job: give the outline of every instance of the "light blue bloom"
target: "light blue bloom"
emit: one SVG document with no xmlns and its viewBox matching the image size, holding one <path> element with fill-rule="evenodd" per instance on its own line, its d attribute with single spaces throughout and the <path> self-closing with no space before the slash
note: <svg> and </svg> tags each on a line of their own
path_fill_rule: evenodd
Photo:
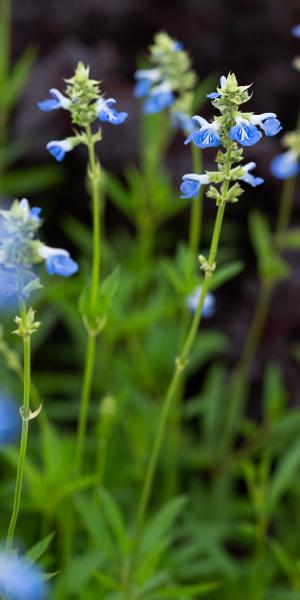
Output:
<svg viewBox="0 0 300 600">
<path fill-rule="evenodd" d="M 19 557 L 13 553 L 2 551 L 0 554 L 0 592 L 8 600 L 45 600 L 47 596 L 48 587 L 39 568 L 24 557 Z"/>
<path fill-rule="evenodd" d="M 193 131 L 194 127 L 194 125 L 191 117 L 187 114 L 183 112 L 177 111 L 172 111 L 171 114 L 171 121 L 174 128 L 183 131 L 183 133 L 188 134 Z"/>
<path fill-rule="evenodd" d="M 183 43 L 179 41 L 175 41 L 174 43 L 173 50 L 174 52 L 178 52 L 182 50 L 183 50 Z"/>
<path fill-rule="evenodd" d="M 256 177 L 252 174 L 249 172 L 252 170 L 256 167 L 256 163 L 254 162 L 250 162 L 245 165 L 243 165 L 243 168 L 245 172 L 243 176 L 240 177 L 240 181 L 243 181 L 247 183 L 253 187 L 256 187 L 261 184 L 264 183 L 264 179 L 260 177 Z"/>
<path fill-rule="evenodd" d="M 215 297 L 211 293 L 207 293 L 204 303 L 202 313 L 202 318 L 210 318 L 214 314 L 215 310 Z M 193 291 L 187 298 L 186 302 L 188 307 L 192 313 L 196 312 L 199 302 L 202 290 L 201 286 L 197 286 Z"/>
<path fill-rule="evenodd" d="M 271 163 L 271 172 L 276 178 L 281 179 L 287 179 L 296 176 L 300 171 L 299 159 L 296 154 L 296 153 L 291 150 L 289 150 L 274 157 Z"/>
<path fill-rule="evenodd" d="M 246 147 L 251 146 L 257 143 L 261 139 L 262 135 L 255 125 L 251 124 L 248 120 L 238 117 L 236 121 L 236 125 L 233 126 L 230 131 L 230 136 L 231 140 L 235 141 L 242 145 Z"/>
<path fill-rule="evenodd" d="M 96 110 L 99 120 L 103 122 L 108 122 L 114 125 L 118 125 L 123 123 L 126 119 L 128 117 L 128 113 L 124 112 L 118 112 L 111 107 L 116 103 L 116 100 L 112 98 L 105 100 L 104 98 L 100 98 L 96 103 Z"/>
<path fill-rule="evenodd" d="M 48 91 L 53 98 L 48 99 L 37 104 L 40 109 L 45 112 L 49 112 L 49 111 L 61 108 L 68 109 L 71 103 L 71 101 L 62 94 L 59 90 L 53 88 Z"/>
<path fill-rule="evenodd" d="M 201 185 L 205 185 L 209 183 L 209 178 L 207 174 L 198 175 L 193 173 L 183 175 L 183 180 L 180 187 L 180 190 L 182 194 L 180 197 L 183 199 L 187 199 L 192 198 L 197 196 L 200 189 Z"/>
<path fill-rule="evenodd" d="M 39 256 L 45 260 L 46 269 L 49 275 L 57 275 L 65 277 L 73 276 L 78 270 L 78 265 L 70 256 L 69 252 L 63 249 L 57 248 L 51 248 L 42 244 L 39 250 Z"/>
<path fill-rule="evenodd" d="M 10 396 L 3 392 L 0 392 L 0 446 L 4 446 L 15 442 L 19 435 L 21 426 L 21 421 L 19 412 L 15 403 Z"/>
<path fill-rule="evenodd" d="M 218 131 L 219 126 L 217 121 L 210 123 L 202 117 L 198 116 L 194 116 L 192 119 L 194 125 L 198 126 L 188 137 L 184 143 L 187 144 L 193 141 L 199 148 L 204 149 L 210 147 L 219 147 L 221 140 Z"/>
<path fill-rule="evenodd" d="M 227 81 L 227 80 L 226 76 L 221 76 L 220 79 L 220 84 L 219 89 L 221 89 L 221 90 L 225 88 Z M 207 93 L 207 98 L 212 99 L 213 99 L 217 98 L 221 96 L 221 93 L 219 92 L 213 92 L 208 94 Z"/>
<path fill-rule="evenodd" d="M 152 88 L 150 95 L 144 102 L 143 111 L 146 114 L 153 114 L 161 111 L 169 107 L 173 104 L 175 100 L 175 96 L 167 82 L 164 82 L 159 85 Z"/>
<path fill-rule="evenodd" d="M 146 97 L 151 91 L 151 87 L 161 79 L 161 74 L 160 69 L 156 68 L 154 69 L 145 69 L 136 71 L 134 75 L 137 81 L 136 85 L 134 89 L 134 97 Z"/>
<path fill-rule="evenodd" d="M 265 113 L 258 115 L 252 115 L 249 120 L 251 124 L 258 126 L 264 131 L 265 135 L 269 137 L 277 135 L 282 129 L 281 122 L 277 119 L 277 115 L 274 113 Z"/>
<path fill-rule="evenodd" d="M 61 162 L 64 158 L 66 153 L 71 151 L 74 147 L 68 139 L 64 139 L 66 140 L 54 140 L 49 142 L 46 147 L 49 152 L 53 155 L 57 162 Z"/>
<path fill-rule="evenodd" d="M 300 24 L 293 26 L 291 30 L 292 33 L 295 37 L 300 38 Z"/>
</svg>

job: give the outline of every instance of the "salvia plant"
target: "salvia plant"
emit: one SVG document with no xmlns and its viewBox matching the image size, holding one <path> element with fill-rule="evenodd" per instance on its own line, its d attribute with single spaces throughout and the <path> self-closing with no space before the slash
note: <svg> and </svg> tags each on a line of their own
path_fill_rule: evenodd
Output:
<svg viewBox="0 0 300 600">
<path fill-rule="evenodd" d="M 82 257 L 80 268 L 67 250 L 48 246 L 41 237 L 42 210 L 24 199 L 4 203 L 0 210 L 0 301 L 4 325 L 0 330 L 0 446 L 5 472 L 14 467 L 17 480 L 0 490 L 3 512 L 11 514 L 0 553 L 0 596 L 8 600 L 38 600 L 75 598 L 113 600 L 238 599 L 242 588 L 248 600 L 297 600 L 300 591 L 299 544 L 286 520 L 290 513 L 299 516 L 297 481 L 300 461 L 300 418 L 296 408 L 288 414 L 283 376 L 278 364 L 267 364 L 263 371 L 261 422 L 245 417 L 251 369 L 269 312 L 274 288 L 291 275 L 285 250 L 300 247 L 299 228 L 289 228 L 300 158 L 299 126 L 282 137 L 283 152 L 274 155 L 269 169 L 275 180 L 282 180 L 282 193 L 274 229 L 259 210 L 250 211 L 249 232 L 257 260 L 258 294 L 237 362 L 229 372 L 224 358 L 229 349 L 229 338 L 214 328 L 214 315 L 218 307 L 218 288 L 241 272 L 243 265 L 236 257 L 234 243 L 236 230 L 229 219 L 245 190 L 264 185 L 253 160 L 247 157 L 247 149 L 281 132 L 282 126 L 274 111 L 257 114 L 244 107 L 252 98 L 251 85 L 240 85 L 232 71 L 220 78 L 215 91 L 211 91 L 212 78 L 199 85 L 189 55 L 179 40 L 158 32 L 150 48 L 149 67 L 136 70 L 134 95 L 142 100 L 141 164 L 127 168 L 123 184 L 102 168 L 97 153 L 97 143 L 106 143 L 106 127 L 122 125 L 128 117 L 102 90 L 102 82 L 92 79 L 89 68 L 80 62 L 61 90 L 51 87 L 48 98 L 37 103 L 43 113 L 63 111 L 70 117 L 70 134 L 66 139 L 49 140 L 46 148 L 58 164 L 80 145 L 87 154 L 86 184 L 90 200 L 91 227 L 79 222 L 71 213 L 65 218 L 64 230 Z M 182 135 L 182 149 L 190 148 L 192 165 L 176 189 L 163 162 L 176 134 Z M 133 225 L 134 234 L 123 231 L 105 237 L 104 211 L 106 195 Z M 174 251 L 173 239 L 161 233 L 167 221 L 186 210 L 189 214 L 188 233 Z M 62 359 L 58 371 L 32 372 L 31 361 L 45 347 L 45 362 Z M 214 215 L 212 227 L 202 228 L 202 210 L 204 200 Z M 58 342 L 47 337 L 63 322 L 65 327 Z M 196 114 L 209 99 L 212 109 L 210 117 Z M 19 380 L 23 385 L 23 403 L 17 401 Z M 21 540 L 25 532 L 31 546 L 27 553 Z M 13 336 L 6 336 L 6 327 L 14 319 Z M 299 38 L 299 25 L 292 32 Z"/>
</svg>

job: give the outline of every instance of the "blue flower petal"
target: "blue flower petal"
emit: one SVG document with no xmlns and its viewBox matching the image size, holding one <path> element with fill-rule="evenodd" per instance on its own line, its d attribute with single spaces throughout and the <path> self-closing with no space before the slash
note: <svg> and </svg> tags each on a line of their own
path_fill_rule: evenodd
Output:
<svg viewBox="0 0 300 600">
<path fill-rule="evenodd" d="M 293 27 L 292 27 L 291 31 L 294 36 L 298 38 L 300 38 L 300 24 L 297 25 Z"/>
<path fill-rule="evenodd" d="M 16 404 L 11 397 L 4 393 L 0 391 L 0 446 L 3 446 L 14 443 L 17 439 L 19 435 L 21 427 L 21 421 L 19 412 Z"/>
<path fill-rule="evenodd" d="M 261 139 L 262 135 L 255 125 L 242 122 L 233 126 L 230 131 L 230 136 L 231 140 L 235 141 L 242 145 L 246 147 L 251 146 L 257 143 Z"/>
<path fill-rule="evenodd" d="M 44 600 L 48 594 L 47 593 L 48 587 L 39 568 L 26 558 L 17 556 L 16 554 L 1 551 L 0 556 L 0 594 L 5 596 L 8 600 Z"/>
<path fill-rule="evenodd" d="M 180 188 L 181 194 L 182 192 L 181 198 L 183 199 L 187 199 L 191 198 L 196 197 L 200 189 L 201 185 L 202 184 L 198 181 L 189 179 L 184 179 L 181 184 Z"/>
<path fill-rule="evenodd" d="M 271 163 L 271 172 L 276 178 L 281 179 L 287 179 L 296 176 L 300 170 L 299 161 L 293 152 L 288 151 L 274 157 Z"/>
<path fill-rule="evenodd" d="M 265 135 L 269 137 L 277 135 L 282 129 L 282 128 L 281 124 L 279 120 L 275 118 L 270 118 L 261 123 L 261 127 L 264 131 Z"/>
<path fill-rule="evenodd" d="M 66 153 L 64 149 L 60 146 L 56 145 L 53 145 L 49 146 L 48 144 L 47 148 L 51 155 L 53 155 L 57 162 L 61 162 L 64 158 Z"/>
<path fill-rule="evenodd" d="M 170 91 L 165 92 L 153 93 L 146 100 L 143 107 L 143 112 L 146 114 L 151 114 L 159 112 L 171 106 L 174 102 L 175 98 L 174 94 Z"/>
<path fill-rule="evenodd" d="M 212 99 L 218 98 L 222 95 L 221 94 L 217 92 L 214 92 L 207 94 L 207 98 Z"/>
<path fill-rule="evenodd" d="M 60 102 L 56 99 L 47 99 L 44 101 L 38 102 L 37 105 L 41 111 L 46 112 L 48 112 L 58 108 L 60 108 Z"/>
<path fill-rule="evenodd" d="M 143 78 L 143 79 L 138 80 L 134 88 L 134 92 L 133 93 L 135 97 L 145 97 L 150 93 L 152 82 L 150 79 Z"/>
<path fill-rule="evenodd" d="M 74 274 L 78 271 L 78 265 L 71 257 L 63 255 L 56 255 L 47 257 L 45 262 L 47 271 L 49 275 L 57 275 L 65 277 L 68 277 Z"/>
</svg>

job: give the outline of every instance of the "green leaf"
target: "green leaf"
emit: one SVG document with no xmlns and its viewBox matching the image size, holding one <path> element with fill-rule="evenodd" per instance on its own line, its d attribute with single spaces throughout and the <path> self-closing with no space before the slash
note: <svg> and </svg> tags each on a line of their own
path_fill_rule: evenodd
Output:
<svg viewBox="0 0 300 600">
<path fill-rule="evenodd" d="M 212 291 L 218 288 L 228 281 L 229 281 L 238 275 L 242 272 L 244 268 L 244 264 L 240 261 L 234 261 L 230 263 L 223 266 L 219 266 L 214 275 L 211 282 L 209 289 Z"/>
<path fill-rule="evenodd" d="M 279 255 L 275 249 L 272 236 L 268 222 L 264 215 L 257 212 L 252 212 L 249 219 L 250 234 L 253 246 L 257 256 L 259 269 L 261 277 L 269 279 L 274 282 L 289 276 L 289 268 Z"/>
<path fill-rule="evenodd" d="M 32 562 L 36 562 L 46 551 L 50 545 L 52 540 L 53 540 L 55 533 L 56 532 L 52 532 L 33 546 L 30 550 L 27 551 L 26 555 Z"/>
<path fill-rule="evenodd" d="M 2 92 L 1 97 L 1 102 L 3 106 L 7 109 L 11 109 L 17 101 L 22 92 L 24 88 L 30 72 L 34 59 L 36 55 L 36 51 L 32 48 L 27 48 L 21 57 L 15 65 L 12 71 L 9 76 L 7 85 Z"/>
<path fill-rule="evenodd" d="M 300 247 L 300 228 L 293 228 L 283 233 L 280 239 L 281 245 L 282 247 L 286 248 L 295 249 L 299 249 Z"/>
<path fill-rule="evenodd" d="M 129 543 L 125 525 L 122 514 L 116 502 L 106 489 L 100 488 L 98 491 L 98 496 L 100 500 L 101 505 L 104 512 L 104 516 L 107 524 L 114 535 L 119 544 L 120 547 L 125 553 L 128 548 L 128 543 Z"/>
<path fill-rule="evenodd" d="M 145 552 L 158 542 L 159 540 L 163 540 L 169 533 L 175 521 L 186 503 L 186 498 L 181 496 L 173 499 L 160 509 L 158 513 L 152 518 L 146 527 L 142 539 L 142 551 Z"/>
<path fill-rule="evenodd" d="M 300 470 L 300 441 L 298 438 L 285 453 L 279 462 L 272 479 L 269 490 L 269 498 L 270 506 L 274 508 L 284 493 L 293 485 L 294 481 L 298 478 Z"/>
<path fill-rule="evenodd" d="M 280 367 L 274 363 L 270 363 L 266 368 L 266 371 L 264 379 L 263 396 L 263 403 L 265 420 L 268 424 L 274 422 L 283 416 L 287 398 L 285 386 Z"/>
<path fill-rule="evenodd" d="M 42 166 L 16 170 L 5 173 L 1 176 L 0 191 L 2 194 L 14 197 L 22 196 L 26 194 L 37 192 L 46 188 L 56 185 L 62 181 L 63 177 L 63 173 L 60 167 L 55 165 L 53 166 Z"/>
<path fill-rule="evenodd" d="M 172 600 L 174 600 L 177 598 L 181 600 L 184 595 L 190 598 L 196 598 L 200 596 L 214 591 L 220 587 L 220 584 L 216 582 L 212 582 L 210 583 L 204 583 L 192 585 L 171 587 L 167 588 L 163 588 L 154 593 L 151 597 L 151 599 L 155 600 L 155 599 L 159 600 L 165 598 Z"/>
</svg>

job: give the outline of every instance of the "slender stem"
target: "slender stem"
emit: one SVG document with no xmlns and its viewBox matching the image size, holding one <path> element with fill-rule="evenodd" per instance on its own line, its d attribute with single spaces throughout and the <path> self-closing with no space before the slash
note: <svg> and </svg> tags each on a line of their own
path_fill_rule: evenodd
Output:
<svg viewBox="0 0 300 600">
<path fill-rule="evenodd" d="M 224 202 L 218 207 L 208 261 L 209 268 L 206 272 L 198 305 L 180 355 L 176 360 L 174 372 L 163 404 L 158 427 L 151 452 L 138 508 L 136 525 L 129 564 L 125 593 L 125 599 L 131 600 L 131 593 L 138 552 L 140 545 L 143 523 L 153 484 L 154 477 L 163 440 L 171 408 L 188 361 L 188 358 L 196 337 L 201 320 L 202 312 L 211 277 L 213 273 L 215 260 L 217 252 L 225 208 L 225 200 L 228 189 L 228 185 L 224 187 Z"/>
<path fill-rule="evenodd" d="M 30 407 L 30 372 L 31 366 L 30 335 L 26 334 L 23 338 L 24 360 L 23 396 L 22 417 L 22 427 L 19 451 L 19 456 L 14 497 L 12 513 L 9 525 L 6 542 L 6 546 L 9 550 L 12 547 L 14 535 L 20 508 L 23 479 L 28 437 L 28 427 L 29 423 L 28 419 Z"/>
<path fill-rule="evenodd" d="M 286 180 L 283 185 L 282 192 L 279 209 L 277 222 L 275 232 L 275 241 L 278 247 L 280 248 L 283 242 L 282 238 L 289 225 L 293 204 L 294 195 L 297 177 L 293 177 Z"/>
<path fill-rule="evenodd" d="M 90 313 L 93 320 L 97 304 L 100 281 L 101 253 L 101 225 L 100 202 L 100 167 L 95 155 L 95 147 L 92 132 L 90 126 L 87 126 L 86 132 L 88 143 L 88 153 L 89 157 L 88 174 L 91 192 L 92 206 L 93 232 L 93 253 L 89 303 Z M 88 413 L 94 372 L 97 329 L 93 329 L 89 323 L 85 360 L 84 372 L 80 406 L 75 454 L 75 470 L 78 475 L 80 473 L 82 466 L 85 441 L 88 417 Z"/>
<path fill-rule="evenodd" d="M 238 424 L 243 408 L 248 374 L 259 344 L 264 326 L 270 303 L 273 286 L 271 282 L 263 279 L 247 337 L 242 352 L 239 362 L 232 376 L 229 386 L 229 391 L 228 395 L 229 401 L 228 410 L 220 443 L 220 454 L 223 455 L 225 449 L 229 447 Z"/>
<path fill-rule="evenodd" d="M 189 238 L 189 242 L 188 242 L 191 259 L 192 264 L 200 245 L 201 234 L 202 230 L 202 223 L 203 201 L 203 191 L 205 187 L 201 186 L 199 191 L 197 197 L 192 200 L 190 216 Z M 193 173 L 202 173 L 202 157 L 201 150 L 196 146 L 192 142 L 191 147 L 192 153 Z"/>
</svg>

